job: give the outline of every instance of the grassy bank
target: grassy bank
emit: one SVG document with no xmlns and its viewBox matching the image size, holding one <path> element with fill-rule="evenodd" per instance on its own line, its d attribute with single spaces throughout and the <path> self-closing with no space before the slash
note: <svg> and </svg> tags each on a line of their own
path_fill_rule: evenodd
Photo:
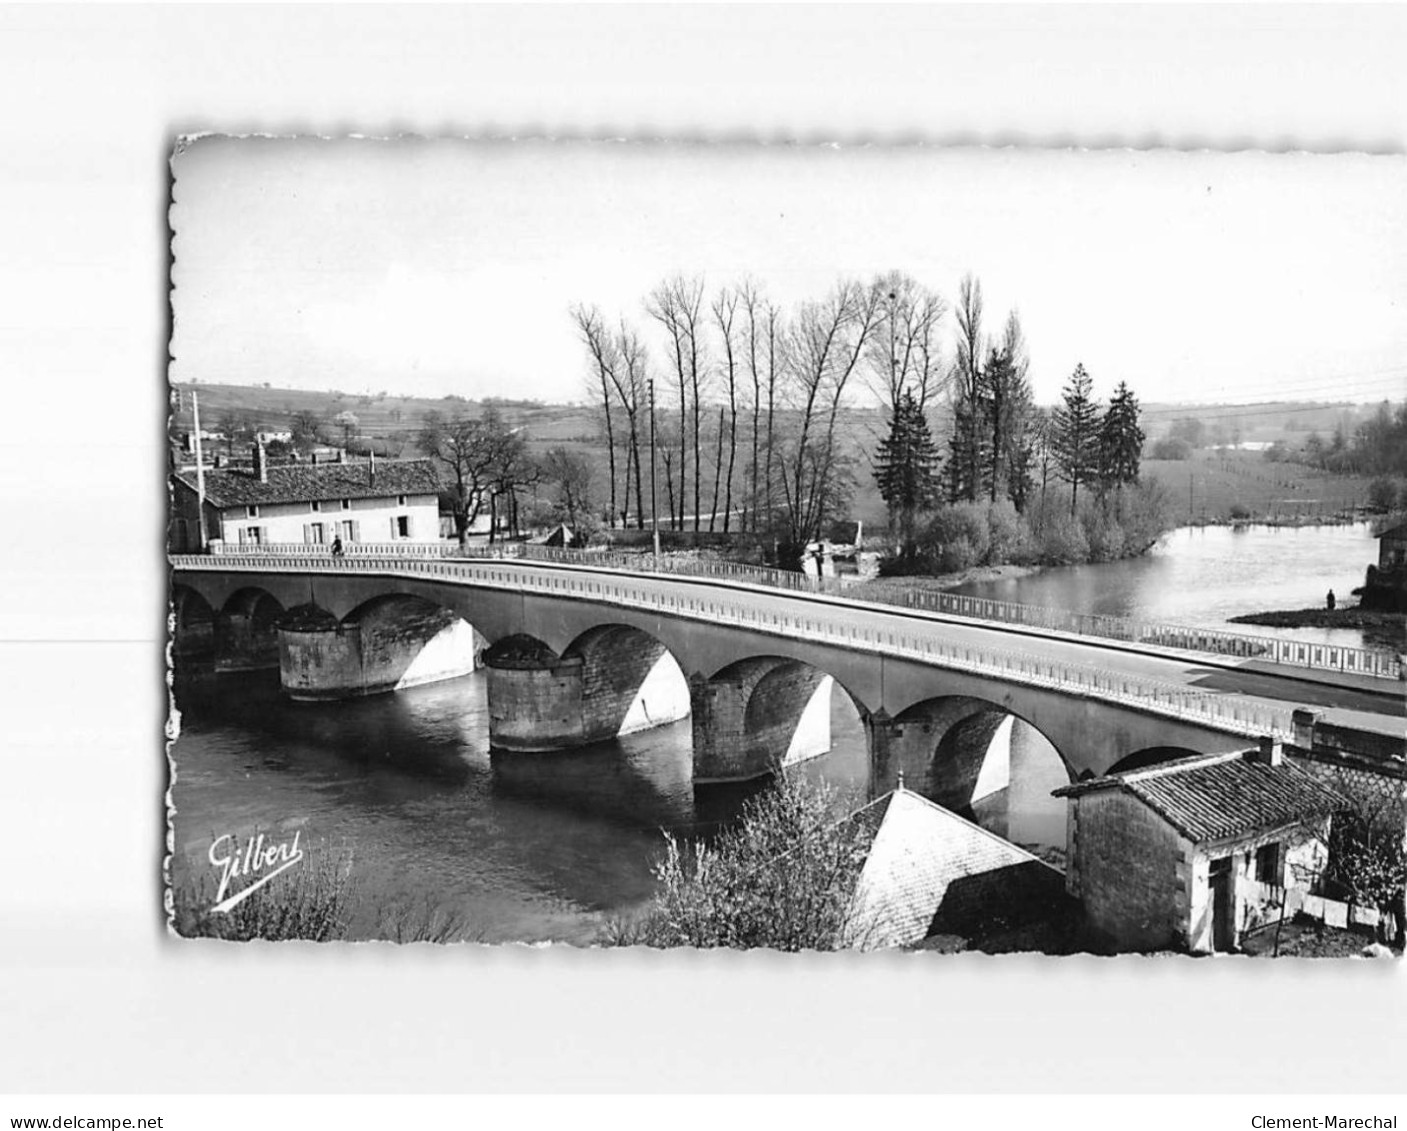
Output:
<svg viewBox="0 0 1407 1131">
<path fill-rule="evenodd" d="M 1262 453 L 1245 451 L 1197 451 L 1187 460 L 1143 460 L 1142 476 L 1166 487 L 1181 525 L 1223 524 L 1239 520 L 1286 525 L 1349 522 L 1362 519 L 1357 510 L 1367 502 L 1370 477 L 1332 474 L 1300 464 L 1267 460 Z"/>
<path fill-rule="evenodd" d="M 1229 618 L 1232 623 L 1287 628 L 1301 628 L 1394 629 L 1402 630 L 1407 627 L 1407 614 L 1349 607 L 1330 610 L 1325 608 L 1273 611 L 1241 615 Z"/>
</svg>

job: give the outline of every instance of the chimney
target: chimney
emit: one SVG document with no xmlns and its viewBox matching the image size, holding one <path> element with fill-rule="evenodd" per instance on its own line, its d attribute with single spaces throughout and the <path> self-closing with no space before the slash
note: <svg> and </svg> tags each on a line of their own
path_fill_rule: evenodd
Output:
<svg viewBox="0 0 1407 1131">
<path fill-rule="evenodd" d="M 1284 758 L 1283 744 L 1277 739 L 1270 736 L 1262 736 L 1259 740 L 1258 748 L 1254 753 L 1251 760 L 1273 768 L 1282 765 Z"/>
<path fill-rule="evenodd" d="M 253 450 L 253 461 L 254 473 L 261 483 L 268 483 L 268 475 L 267 456 L 263 443 L 256 441 Z"/>
<path fill-rule="evenodd" d="M 311 462 L 312 466 L 317 466 L 318 462 L 318 454 L 315 450 L 311 452 Z"/>
<path fill-rule="evenodd" d="M 346 461 L 346 448 L 338 448 L 337 453 L 336 462 L 343 465 Z"/>
<path fill-rule="evenodd" d="M 1314 745 L 1314 735 L 1318 717 L 1318 713 L 1307 709 L 1297 709 L 1292 713 L 1293 743 L 1298 749 L 1311 750 Z"/>
</svg>

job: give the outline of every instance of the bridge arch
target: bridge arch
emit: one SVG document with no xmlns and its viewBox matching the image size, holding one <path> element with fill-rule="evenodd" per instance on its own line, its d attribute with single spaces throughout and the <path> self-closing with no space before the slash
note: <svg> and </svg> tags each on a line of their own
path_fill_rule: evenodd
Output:
<svg viewBox="0 0 1407 1131">
<path fill-rule="evenodd" d="M 886 766 L 891 777 L 903 772 L 906 784 L 941 805 L 1014 842 L 1043 849 L 1061 850 L 1065 847 L 1066 819 L 1064 802 L 1050 796 L 1051 790 L 1071 783 L 1077 777 L 1068 759 L 1039 727 L 1007 705 L 973 696 L 940 696 L 916 703 L 883 726 L 875 763 Z"/>
<path fill-rule="evenodd" d="M 247 586 L 230 592 L 216 615 L 216 670 L 229 672 L 270 669 L 279 667 L 278 623 L 286 611 L 283 604 L 266 589 L 256 586 Z"/>
<path fill-rule="evenodd" d="M 563 661 L 580 660 L 585 730 L 593 739 L 617 737 L 679 721 L 689 716 L 691 709 L 689 682 L 672 652 L 655 636 L 637 627 L 616 622 L 594 626 L 579 634 L 562 652 Z"/>
<path fill-rule="evenodd" d="M 777 655 L 757 655 L 729 663 L 709 677 L 700 675 L 693 680 L 695 781 L 701 783 L 750 780 L 828 753 L 832 747 L 832 708 L 837 696 L 859 726 L 868 715 L 865 705 L 843 683 L 824 670 L 797 658 Z"/>
<path fill-rule="evenodd" d="M 172 586 L 170 598 L 173 624 L 172 641 L 173 658 L 178 662 L 208 662 L 214 659 L 216 648 L 216 611 L 205 597 L 196 589 L 177 583 Z"/>
<path fill-rule="evenodd" d="M 307 603 L 289 610 L 278 621 L 279 665 L 284 692 L 296 700 L 342 699 L 394 691 L 466 675 L 475 669 L 482 639 L 457 612 L 424 597 L 394 591 L 375 595 L 353 608 L 342 618 L 319 606 Z"/>
<path fill-rule="evenodd" d="M 1104 772 L 1108 774 L 1123 773 L 1146 768 L 1163 763 L 1179 759 L 1197 756 L 1200 752 L 1186 747 L 1165 745 L 1144 748 L 1121 759 Z"/>
</svg>

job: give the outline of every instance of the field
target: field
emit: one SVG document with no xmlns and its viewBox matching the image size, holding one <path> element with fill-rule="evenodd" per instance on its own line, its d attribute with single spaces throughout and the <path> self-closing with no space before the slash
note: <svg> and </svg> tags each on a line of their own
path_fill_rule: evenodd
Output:
<svg viewBox="0 0 1407 1131">
<path fill-rule="evenodd" d="M 1144 460 L 1141 467 L 1144 476 L 1164 485 L 1169 490 L 1181 519 L 1189 524 L 1223 522 L 1233 517 L 1233 508 L 1242 507 L 1253 518 L 1275 521 L 1316 520 L 1343 516 L 1367 501 L 1368 477 L 1333 475 L 1298 464 L 1270 462 L 1258 451 L 1197 451 L 1188 461 Z"/>
<path fill-rule="evenodd" d="M 1368 478 L 1332 475 L 1297 464 L 1269 462 L 1259 451 L 1201 449 L 1186 461 L 1143 460 L 1143 474 L 1167 487 L 1181 520 L 1191 524 L 1227 522 L 1237 507 L 1256 519 L 1284 522 L 1325 520 L 1343 516 L 1366 501 Z M 404 457 L 420 455 L 415 438 L 426 412 L 482 411 L 485 405 L 456 397 L 424 398 L 201 383 L 183 386 L 183 408 L 173 417 L 173 432 L 190 428 L 190 389 L 198 390 L 203 428 L 216 431 L 228 412 L 242 413 L 263 430 L 287 428 L 295 413 L 311 410 L 327 421 L 344 410 L 356 414 L 361 435 L 385 441 L 389 455 Z M 598 492 L 604 502 L 607 460 L 597 411 L 585 405 L 546 405 L 530 400 L 493 402 L 509 424 L 525 429 L 531 451 L 537 455 L 560 444 L 588 457 L 596 467 Z M 853 459 L 857 481 L 850 514 L 873 532 L 883 527 L 888 518 L 874 481 L 870 455 L 884 433 L 884 418 L 877 409 L 850 409 L 841 419 L 840 442 Z M 717 409 L 707 411 L 703 439 L 704 497 L 711 500 Z M 740 414 L 735 492 L 744 486 L 748 420 Z M 1246 421 L 1247 431 L 1275 439 L 1287 437 L 1281 422 Z M 666 507 L 662 465 L 660 471 L 660 507 Z M 1196 406 L 1184 406 L 1180 411 L 1194 416 Z"/>
</svg>

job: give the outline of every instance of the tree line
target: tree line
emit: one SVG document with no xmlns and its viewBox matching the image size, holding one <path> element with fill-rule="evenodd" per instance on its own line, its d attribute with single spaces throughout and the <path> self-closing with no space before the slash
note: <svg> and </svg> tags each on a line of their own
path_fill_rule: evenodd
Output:
<svg viewBox="0 0 1407 1131">
<path fill-rule="evenodd" d="M 842 278 L 825 295 L 783 306 L 750 279 L 710 289 L 700 277 L 675 276 L 653 287 L 635 314 L 608 318 L 597 306 L 577 305 L 570 313 L 588 360 L 588 387 L 600 419 L 607 452 L 610 514 L 615 521 L 643 529 L 658 511 L 662 525 L 678 530 L 766 535 L 794 554 L 845 512 L 857 481 L 858 453 L 842 423 L 843 409 L 868 390 L 888 404 L 903 395 L 916 395 L 923 404 L 943 383 L 937 328 L 946 308 L 940 298 L 907 276 L 892 272 L 866 282 Z M 646 500 L 647 462 L 655 472 L 657 500 Z M 639 325 L 650 328 L 655 355 Z"/>
<path fill-rule="evenodd" d="M 1094 397 L 1091 377 L 1080 363 L 1062 390 L 1060 403 L 1050 410 L 1035 405 L 1028 376 L 1029 355 L 1018 312 L 1010 312 L 995 338 L 984 330 L 984 303 L 980 281 L 969 275 L 962 280 L 954 313 L 954 362 L 938 385 L 947 389 L 952 428 L 943 454 L 933 436 L 925 406 L 934 391 L 918 380 L 900 383 L 891 395 L 888 433 L 875 451 L 875 480 L 888 509 L 900 557 L 913 557 L 918 543 L 917 517 L 945 505 L 1008 503 L 1018 515 L 1025 515 L 1038 499 L 1043 508 L 1052 474 L 1069 487 L 1069 513 L 1072 518 L 1080 513 L 1081 489 L 1103 499 L 1109 492 L 1138 483 L 1144 439 L 1137 396 L 1121 380 L 1105 408 Z"/>
</svg>

